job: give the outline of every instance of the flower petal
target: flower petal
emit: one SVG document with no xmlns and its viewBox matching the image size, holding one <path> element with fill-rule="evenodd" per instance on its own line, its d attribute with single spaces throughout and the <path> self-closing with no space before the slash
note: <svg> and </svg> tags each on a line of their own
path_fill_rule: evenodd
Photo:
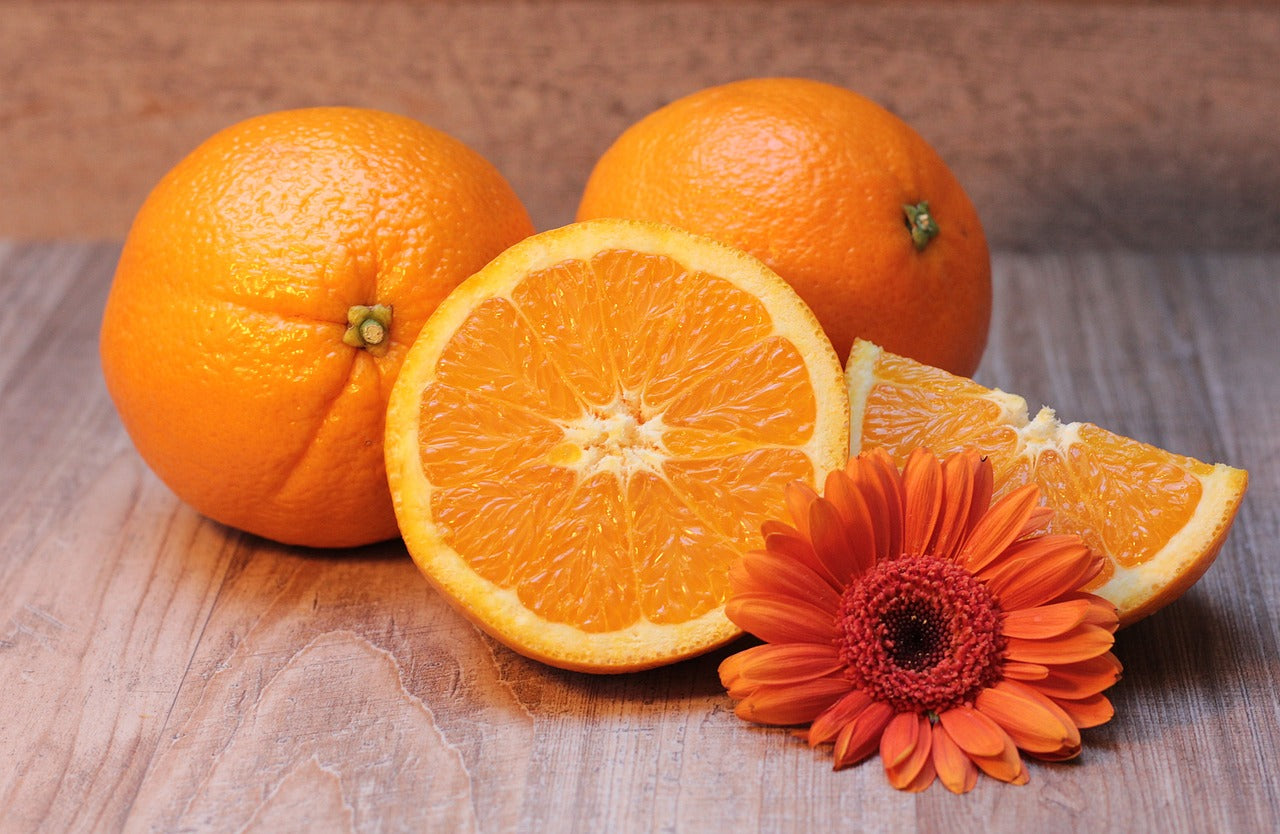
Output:
<svg viewBox="0 0 1280 834">
<path fill-rule="evenodd" d="M 1081 624 L 1091 607 L 1088 600 L 1078 599 L 1053 604 L 1021 609 L 1007 610 L 1004 617 L 1002 632 L 1005 636 L 1032 639 L 1042 639 L 1060 635 Z"/>
<path fill-rule="evenodd" d="M 1053 699 L 1082 699 L 1104 691 L 1120 679 L 1123 667 L 1113 653 L 1107 652 L 1089 659 L 1046 669 L 1047 673 L 1042 680 L 1035 681 L 1033 687 Z"/>
<path fill-rule="evenodd" d="M 1054 515 L 1054 510 L 1047 506 L 1037 505 L 1029 515 L 1020 534 L 1019 539 L 1030 536 L 1044 534 Z"/>
<path fill-rule="evenodd" d="M 729 571 L 730 588 L 733 595 L 751 593 L 777 593 L 810 603 L 828 612 L 833 618 L 839 609 L 841 598 L 828 582 L 803 563 L 772 551 L 749 551 L 737 562 L 732 565 Z"/>
<path fill-rule="evenodd" d="M 957 562 L 975 574 L 993 560 L 1022 535 L 1023 528 L 1038 502 L 1040 496 L 1038 487 L 1033 484 L 1027 484 L 1012 491 L 992 505 L 977 523 L 963 545 L 957 557 Z"/>
<path fill-rule="evenodd" d="M 726 657 L 719 665 L 717 670 L 722 686 L 732 693 L 735 688 L 742 690 L 745 686 L 742 670 L 744 665 L 752 654 L 764 649 L 771 648 L 773 644 L 761 644 Z"/>
<path fill-rule="evenodd" d="M 775 644 L 767 643 L 746 649 L 725 659 L 719 666 L 720 679 L 732 698 L 743 699 L 761 685 L 793 684 L 833 675 L 842 669 L 843 665 L 834 646 L 809 643 L 793 643 Z"/>
<path fill-rule="evenodd" d="M 1012 543 L 998 556 L 974 574 L 983 578 L 994 576 L 1008 564 L 1021 559 L 1041 559 L 1068 546 L 1081 544 L 1081 538 L 1074 534 L 1046 534 L 1018 539 Z"/>
<path fill-rule="evenodd" d="M 790 516 L 796 528 L 803 537 L 809 538 L 808 520 L 809 516 L 808 509 L 810 503 L 819 497 L 812 487 L 801 481 L 792 481 L 785 486 L 784 493 L 785 502 Z"/>
<path fill-rule="evenodd" d="M 1004 677 L 1024 681 L 1041 681 L 1049 675 L 1049 667 L 1042 665 L 1009 660 L 1006 659 L 1001 666 L 1001 672 Z"/>
<path fill-rule="evenodd" d="M 981 756 L 970 754 L 970 758 L 978 768 L 993 778 L 1013 784 L 1025 784 L 1028 779 L 1028 774 L 1018 752 L 1017 747 L 1009 736 L 1001 731 L 1004 736 L 1004 745 L 1000 753 L 995 756 Z"/>
<path fill-rule="evenodd" d="M 940 713 L 940 722 L 947 730 L 951 739 L 970 755 L 989 756 L 999 756 L 1003 750 L 1008 736 L 995 721 L 972 707 L 961 705 Z"/>
<path fill-rule="evenodd" d="M 1003 680 L 980 692 L 975 701 L 975 707 L 1001 726 L 1019 748 L 1035 755 L 1051 756 L 1073 751 L 1078 754 L 1081 742 L 1078 730 L 1069 717 L 1046 697 L 1026 686 L 1013 681 Z"/>
<path fill-rule="evenodd" d="M 880 740 L 880 754 L 886 768 L 897 767 L 911 757 L 918 744 L 920 732 L 920 718 L 915 712 L 899 712 L 894 715 L 888 723 Z"/>
<path fill-rule="evenodd" d="M 1118 627 L 1118 612 L 1115 605 L 1109 601 L 1094 594 L 1082 591 L 1067 597 L 1071 599 L 1084 599 L 1090 602 L 1090 608 L 1085 618 L 1084 622 L 1106 628 L 1114 633 Z"/>
<path fill-rule="evenodd" d="M 828 473 L 824 483 L 822 494 L 824 498 L 832 503 L 839 513 L 843 522 L 848 523 L 854 517 L 855 509 L 850 502 L 856 499 L 861 500 L 861 496 L 854 487 L 852 480 L 844 470 L 837 469 Z"/>
<path fill-rule="evenodd" d="M 839 769 L 852 765 L 870 756 L 879 747 L 883 732 L 895 713 L 892 707 L 884 702 L 873 702 L 842 728 L 835 741 L 833 768 Z"/>
<path fill-rule="evenodd" d="M 1006 657 L 1010 660 L 1042 664 L 1065 664 L 1088 660 L 1108 652 L 1114 644 L 1115 636 L 1106 629 L 1087 624 L 1082 624 L 1067 632 L 1051 638 L 1041 639 L 1028 639 L 1008 637 L 1006 641 Z"/>
<path fill-rule="evenodd" d="M 1114 708 L 1108 699 L 1099 693 L 1084 698 L 1071 700 L 1055 698 L 1052 699 L 1071 719 L 1079 728 L 1085 728 L 1096 727 L 1109 721 L 1114 715 Z"/>
<path fill-rule="evenodd" d="M 994 469 L 989 459 L 981 455 L 978 467 L 974 470 L 969 509 L 969 516 L 965 524 L 966 531 L 971 531 L 976 527 L 991 505 L 994 491 Z"/>
<path fill-rule="evenodd" d="M 887 547 L 889 556 L 895 558 L 902 553 L 904 511 L 903 510 L 904 497 L 900 473 L 887 452 L 881 450 L 881 454 L 873 456 L 871 472 L 879 480 L 887 514 Z"/>
<path fill-rule="evenodd" d="M 921 790 L 933 780 L 934 774 L 931 758 L 932 736 L 930 721 L 925 716 L 912 713 L 899 713 L 890 722 L 881 738 L 881 755 L 890 785 L 901 790 Z M 893 745 L 901 743 L 904 738 L 911 738 L 909 746 L 896 750 Z M 905 725 L 909 723 L 915 726 L 910 730 L 895 730 L 895 724 Z M 927 779 L 922 786 L 918 782 L 927 772 Z M 887 757 L 886 750 L 891 754 Z"/>
<path fill-rule="evenodd" d="M 818 557 L 809 539 L 802 536 L 797 532 L 793 535 L 780 532 L 774 532 L 765 535 L 765 544 L 768 551 L 787 561 L 793 561 L 806 567 L 834 588 L 839 588 L 840 584 L 830 575 L 823 562 Z"/>
<path fill-rule="evenodd" d="M 810 722 L 848 692 L 851 684 L 842 676 L 833 676 L 793 684 L 761 685 L 736 705 L 735 713 L 739 718 L 756 723 L 775 725 L 796 725 Z"/>
<path fill-rule="evenodd" d="M 943 499 L 943 485 L 941 464 L 933 454 L 922 448 L 918 447 L 909 454 L 902 471 L 902 482 L 904 497 L 904 519 L 902 553 L 908 555 L 919 555 L 930 553 L 937 523 L 941 515 Z"/>
<path fill-rule="evenodd" d="M 1076 758 L 1081 754 L 1081 749 L 1078 745 L 1074 747 L 1065 747 L 1060 750 L 1047 753 L 1027 753 L 1031 756 L 1041 761 L 1054 762 L 1068 761 Z"/>
<path fill-rule="evenodd" d="M 864 542 L 855 543 L 848 536 L 840 513 L 831 501 L 819 497 L 809 505 L 809 525 L 811 541 L 816 554 L 823 563 L 826 570 L 842 588 L 856 575 L 861 575 L 865 570 L 862 566 L 865 557 L 858 551 L 864 550 L 868 558 L 873 555 Z"/>
<path fill-rule="evenodd" d="M 938 558 L 953 561 L 968 535 L 975 475 L 982 462 L 976 451 L 967 451 L 951 457 L 942 462 L 943 504 L 931 553 Z"/>
<path fill-rule="evenodd" d="M 726 605 L 726 616 L 740 628 L 767 642 L 774 643 L 807 643 L 830 644 L 837 636 L 834 620 L 827 612 L 818 606 L 789 597 L 770 593 L 749 593 L 732 596 Z"/>
<path fill-rule="evenodd" d="M 876 448 L 850 459 L 845 470 L 850 477 L 856 490 L 861 493 L 867 505 L 875 534 L 877 560 L 896 558 L 902 551 L 903 502 L 900 475 L 888 454 L 882 448 Z"/>
<path fill-rule="evenodd" d="M 853 690 L 815 718 L 807 733 L 807 741 L 811 747 L 834 740 L 845 727 L 856 719 L 873 701 L 872 697 L 862 690 Z"/>
<path fill-rule="evenodd" d="M 936 770 L 931 754 L 924 761 L 916 776 L 909 782 L 903 785 L 894 785 L 901 790 L 912 793 L 922 792 L 930 787 L 936 776 Z M 930 749 L 933 743 L 930 742 Z"/>
<path fill-rule="evenodd" d="M 846 537 L 852 550 L 853 561 L 852 570 L 848 575 L 837 574 L 836 579 L 845 584 L 873 567 L 876 559 L 876 535 L 866 501 L 861 492 L 856 489 L 853 482 L 843 470 L 834 470 L 828 476 L 823 493 L 839 514 L 845 529 Z"/>
<path fill-rule="evenodd" d="M 974 763 L 952 738 L 942 724 L 933 726 L 932 759 L 939 779 L 946 788 L 955 794 L 962 794 L 971 790 L 976 785 L 978 772 Z"/>
<path fill-rule="evenodd" d="M 776 519 L 768 519 L 761 523 L 760 531 L 763 538 L 767 538 L 771 535 L 777 534 L 788 536 L 795 538 L 803 538 L 797 529 L 786 523 Z"/>
<path fill-rule="evenodd" d="M 1045 546 L 1034 554 L 1008 560 L 988 572 L 979 575 L 1006 612 L 1041 605 L 1076 590 L 1096 574 L 1102 560 L 1077 538 L 1074 542 L 1057 542 L 1053 547 Z M 1068 537 L 1051 537 L 1057 539 Z"/>
</svg>

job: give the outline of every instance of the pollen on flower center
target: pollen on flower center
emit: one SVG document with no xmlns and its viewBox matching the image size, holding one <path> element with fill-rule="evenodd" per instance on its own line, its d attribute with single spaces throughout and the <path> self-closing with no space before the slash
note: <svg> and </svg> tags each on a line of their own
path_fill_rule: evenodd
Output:
<svg viewBox="0 0 1280 834">
<path fill-rule="evenodd" d="M 881 618 L 885 633 L 884 645 L 888 654 L 895 664 L 902 668 L 915 670 L 928 669 L 935 666 L 945 657 L 948 641 L 944 629 L 945 624 L 944 615 L 939 609 L 922 605 L 917 601 L 912 601 L 887 611 Z"/>
<path fill-rule="evenodd" d="M 900 711 L 938 712 L 968 701 L 999 678 L 999 665 L 1006 645 L 1001 633 L 1002 613 L 996 601 L 984 585 L 955 563 L 923 554 L 880 563 L 845 590 L 837 617 L 839 653 L 853 684 Z"/>
</svg>

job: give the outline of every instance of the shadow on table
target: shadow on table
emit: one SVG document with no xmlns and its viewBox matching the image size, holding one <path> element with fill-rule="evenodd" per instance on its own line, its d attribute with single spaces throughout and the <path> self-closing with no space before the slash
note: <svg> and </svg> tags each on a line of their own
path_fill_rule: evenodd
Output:
<svg viewBox="0 0 1280 834">
<path fill-rule="evenodd" d="M 1115 652 L 1124 664 L 1123 678 L 1106 693 L 1116 708 L 1116 717 L 1106 725 L 1086 730 L 1086 745 L 1110 748 L 1159 734 L 1164 726 L 1189 724 L 1239 708 L 1243 691 L 1261 685 L 1268 666 L 1276 661 L 1268 654 L 1257 628 L 1229 615 L 1193 591 L 1175 603 L 1118 633 Z M 589 700 L 605 698 L 638 706 L 664 703 L 724 700 L 724 709 L 732 709 L 716 672 L 724 658 L 759 642 L 748 636 L 707 654 L 657 669 L 620 675 L 590 675 L 537 666 L 544 680 Z"/>
<path fill-rule="evenodd" d="M 1117 711 L 1115 722 L 1124 722 L 1123 730 L 1116 726 L 1113 736 L 1142 739 L 1170 724 L 1184 725 L 1236 709 L 1244 691 L 1262 684 L 1268 666 L 1276 662 L 1263 644 L 1261 629 L 1265 624 L 1237 619 L 1193 590 L 1172 604 L 1117 634 L 1115 652 L 1125 666 L 1122 680 L 1108 693 Z M 1135 720 L 1125 722 L 1125 714 L 1135 714 Z"/>
<path fill-rule="evenodd" d="M 1237 708 L 1242 692 L 1263 684 L 1269 665 L 1275 662 L 1264 645 L 1263 623 L 1248 621 L 1212 604 L 1210 597 L 1192 591 L 1171 605 L 1117 634 L 1115 652 L 1125 666 L 1122 680 L 1106 693 L 1116 708 L 1116 718 L 1106 725 L 1087 731 L 1089 744 L 1112 748 L 1122 741 L 1146 738 L 1169 724 L 1184 725 Z M 696 701 L 709 708 L 732 709 L 717 674 L 723 659 L 758 642 L 749 635 L 703 655 L 659 668 L 633 673 L 599 675 L 561 670 L 521 656 L 477 631 L 476 638 L 486 645 L 499 677 L 505 680 L 525 707 L 537 712 L 549 695 L 553 704 L 566 699 L 581 704 L 606 700 L 624 709 L 666 709 Z M 402 541 L 396 539 L 361 547 L 329 550 L 286 546 L 221 527 L 235 552 L 229 573 L 233 578 L 254 561 L 310 563 L 314 570 L 382 574 L 389 570 L 417 575 Z M 471 630 L 461 615 L 442 606 L 438 616 L 457 621 L 458 629 Z"/>
</svg>

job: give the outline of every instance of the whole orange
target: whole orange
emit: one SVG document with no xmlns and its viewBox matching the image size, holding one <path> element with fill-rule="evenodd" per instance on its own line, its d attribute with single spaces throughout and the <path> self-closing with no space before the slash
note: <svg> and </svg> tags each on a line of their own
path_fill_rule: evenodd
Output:
<svg viewBox="0 0 1280 834">
<path fill-rule="evenodd" d="M 843 361 L 858 336 L 894 352 L 966 376 L 976 370 L 986 344 L 991 310 L 990 256 L 977 212 L 953 174 L 926 141 L 900 118 L 863 96 L 831 84 L 796 78 L 748 79 L 701 90 L 654 111 L 627 129 L 598 160 L 589 178 L 576 217 L 581 220 L 605 216 L 627 217 L 678 225 L 754 254 L 789 282 L 814 311 Z"/>
<path fill-rule="evenodd" d="M 534 232 L 526 210 L 500 173 L 480 155 L 446 134 L 406 117 L 359 108 L 309 108 L 268 114 L 236 124 L 210 137 L 162 178 L 141 207 L 126 239 L 105 309 L 99 346 L 107 388 L 140 455 L 180 498 L 217 521 L 281 542 L 322 547 L 354 546 L 396 536 L 397 529 L 386 479 L 382 443 L 387 398 L 405 353 L 425 321 L 450 290 L 504 249 Z"/>
</svg>

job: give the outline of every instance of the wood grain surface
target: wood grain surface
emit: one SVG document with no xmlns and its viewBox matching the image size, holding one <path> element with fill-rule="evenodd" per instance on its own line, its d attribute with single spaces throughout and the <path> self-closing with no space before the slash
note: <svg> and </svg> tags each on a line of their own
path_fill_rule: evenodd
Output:
<svg viewBox="0 0 1280 834">
<path fill-rule="evenodd" d="M 1280 765 L 1280 616 L 1280 367 L 1275 332 L 1280 316 L 1280 253 L 1156 254 L 1080 250 L 1065 254 L 996 252 L 996 327 L 979 379 L 1056 406 L 1065 419 L 1085 419 L 1190 455 L 1249 468 L 1253 479 L 1239 518 L 1215 566 L 1182 600 L 1118 635 L 1126 676 L 1112 691 L 1117 718 L 1085 735 L 1084 757 L 1066 765 L 1032 764 L 1030 784 L 1016 788 L 984 779 L 964 798 L 936 787 L 918 797 L 889 789 L 878 761 L 833 773 L 828 753 L 812 750 L 782 730 L 751 727 L 735 718 L 714 671 L 724 651 L 651 672 L 605 678 L 567 673 L 521 658 L 477 632 L 430 589 L 397 542 L 332 554 L 277 546 L 209 522 L 182 504 L 147 470 L 124 435 L 101 381 L 96 352 L 97 327 L 118 244 L 0 243 L 0 821 L 3 832 L 343 831 L 582 832 L 700 831 L 1069 832 L 1249 832 L 1275 830 L 1280 814 L 1275 775 Z"/>
<path fill-rule="evenodd" d="M 170 166 L 215 130 L 262 111 L 321 104 L 354 104 L 402 112 L 448 131 L 486 155 L 509 178 L 541 229 L 569 222 L 593 161 L 625 127 L 659 105 L 702 87 L 752 75 L 802 75 L 850 86 L 905 117 L 940 151 L 974 200 L 996 247 L 1053 252 L 1070 246 L 1260 250 L 1280 248 L 1280 137 L 1280 3 L 1262 2 L 795 2 L 700 0 L 469 0 L 465 2 L 354 2 L 350 0 L 220 0 L 211 3 L 146 0 L 0 0 L 0 238 L 120 238 L 147 191 Z"/>
</svg>

